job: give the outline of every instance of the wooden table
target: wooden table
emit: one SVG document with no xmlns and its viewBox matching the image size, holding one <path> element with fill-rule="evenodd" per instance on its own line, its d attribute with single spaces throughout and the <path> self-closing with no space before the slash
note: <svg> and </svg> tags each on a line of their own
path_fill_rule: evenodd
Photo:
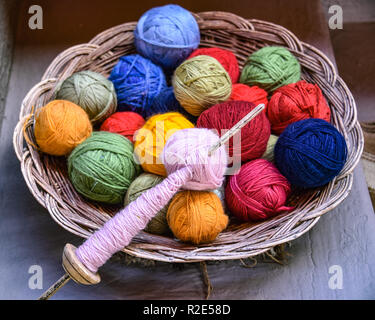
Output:
<svg viewBox="0 0 375 320">
<path fill-rule="evenodd" d="M 64 244 L 68 242 L 78 245 L 83 241 L 59 227 L 31 195 L 22 177 L 12 146 L 12 133 L 16 123 L 22 99 L 31 87 L 40 80 L 43 72 L 57 54 L 70 46 L 90 40 L 96 34 L 112 26 L 128 21 L 134 21 L 148 8 L 164 2 L 144 0 L 131 3 L 127 1 L 117 0 L 100 1 L 95 0 L 21 1 L 17 25 L 17 35 L 1 133 L 0 158 L 0 299 L 36 299 L 43 291 L 29 288 L 29 268 L 33 265 L 42 266 L 44 290 L 62 274 L 61 255 Z M 216 299 L 368 299 L 375 298 L 375 217 L 369 198 L 361 166 L 357 166 L 352 191 L 348 197 L 338 208 L 323 216 L 312 230 L 291 243 L 287 250 L 292 256 L 285 267 L 274 263 L 260 263 L 252 269 L 243 268 L 239 261 L 225 262 L 208 266 L 208 272 L 214 288 L 211 298 Z M 205 290 L 198 264 L 187 265 L 181 270 L 167 264 L 158 263 L 155 267 L 143 267 L 133 264 L 128 266 L 121 262 L 111 261 L 101 269 L 102 283 L 93 287 L 84 287 L 71 282 L 55 295 L 54 299 L 203 299 Z M 213 10 L 231 11 L 244 17 L 262 19 L 280 24 L 294 32 L 300 39 L 317 47 L 334 60 L 326 21 L 318 0 L 312 1 L 259 0 L 245 1 L 185 1 L 180 4 L 195 12 Z M 44 30 L 30 30 L 27 26 L 29 16 L 27 12 L 30 4 L 38 4 L 44 9 Z M 339 266 L 342 271 L 343 289 L 332 289 L 329 285 L 331 266 Z"/>
</svg>

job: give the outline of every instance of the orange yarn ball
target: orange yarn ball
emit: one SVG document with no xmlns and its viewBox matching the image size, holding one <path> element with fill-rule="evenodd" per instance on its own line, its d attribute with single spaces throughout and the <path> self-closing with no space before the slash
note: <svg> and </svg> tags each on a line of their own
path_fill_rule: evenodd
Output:
<svg viewBox="0 0 375 320">
<path fill-rule="evenodd" d="M 92 125 L 86 112 L 79 106 L 69 101 L 63 100 L 53 100 L 43 107 L 36 113 L 34 129 L 34 134 L 38 145 L 41 151 L 48 154 L 58 156 L 68 155 L 75 147 L 91 135 L 92 131 Z"/>
<path fill-rule="evenodd" d="M 167 218 L 168 224 L 174 235 L 179 239 L 186 242 L 190 242 L 194 244 L 206 243 L 215 240 L 218 234 L 226 228 L 228 223 L 228 217 L 224 212 L 220 198 L 215 193 L 208 191 L 193 191 L 188 190 L 177 193 L 170 203 L 167 213 Z"/>
<path fill-rule="evenodd" d="M 194 127 L 192 123 L 181 114 L 176 112 L 170 112 L 168 113 L 155 115 L 148 119 L 142 128 L 138 130 L 134 137 L 134 151 L 144 171 L 163 176 L 167 175 L 166 171 L 159 157 L 167 141 L 172 134 L 179 130 Z"/>
</svg>

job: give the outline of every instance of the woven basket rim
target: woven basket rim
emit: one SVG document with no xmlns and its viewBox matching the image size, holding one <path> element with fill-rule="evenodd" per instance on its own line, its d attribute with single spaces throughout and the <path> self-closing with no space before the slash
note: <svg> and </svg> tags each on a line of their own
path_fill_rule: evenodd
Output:
<svg viewBox="0 0 375 320">
<path fill-rule="evenodd" d="M 353 181 L 353 171 L 360 159 L 363 149 L 363 135 L 357 117 L 355 102 L 350 91 L 344 82 L 338 75 L 332 62 L 318 49 L 299 40 L 292 32 L 281 26 L 270 22 L 254 19 L 245 19 L 232 13 L 219 11 L 193 13 L 199 25 L 201 33 L 201 47 L 216 46 L 229 49 L 235 53 L 241 66 L 250 53 L 265 45 L 277 45 L 286 47 L 295 55 L 301 64 L 304 79 L 318 84 L 330 105 L 332 112 L 332 122 L 345 137 L 348 147 L 348 159 L 341 173 L 326 186 L 295 195 L 297 207 L 293 212 L 280 215 L 261 223 L 244 223 L 229 226 L 214 242 L 196 246 L 182 243 L 171 238 L 148 234 L 142 231 L 123 251 L 136 257 L 167 262 L 195 262 L 207 260 L 228 260 L 246 258 L 265 252 L 277 245 L 294 240 L 310 230 L 318 221 L 322 215 L 330 211 L 342 202 L 350 192 Z M 70 232 L 84 238 L 88 237 L 114 214 L 115 210 L 101 205 L 87 202 L 78 195 L 66 179 L 66 175 L 59 159 L 41 154 L 24 138 L 23 129 L 30 140 L 35 141 L 33 134 L 33 121 L 29 115 L 34 105 L 38 109 L 52 97 L 53 91 L 58 82 L 77 71 L 89 69 L 107 75 L 121 55 L 134 53 L 134 30 L 137 22 L 128 22 L 108 29 L 100 33 L 87 43 L 76 45 L 61 52 L 52 62 L 46 70 L 40 82 L 30 89 L 23 101 L 20 112 L 19 121 L 14 130 L 13 143 L 16 154 L 21 164 L 21 170 L 26 183 L 34 197 L 49 213 L 55 222 Z"/>
</svg>

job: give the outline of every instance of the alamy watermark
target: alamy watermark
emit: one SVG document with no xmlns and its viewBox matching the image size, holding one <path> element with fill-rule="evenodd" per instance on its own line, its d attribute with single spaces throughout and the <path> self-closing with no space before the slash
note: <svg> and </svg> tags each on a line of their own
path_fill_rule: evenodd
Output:
<svg viewBox="0 0 375 320">
<path fill-rule="evenodd" d="M 328 271 L 331 276 L 329 277 L 328 286 L 331 290 L 339 290 L 343 289 L 343 271 L 341 266 L 337 265 L 334 265 L 330 266 Z"/>
<path fill-rule="evenodd" d="M 41 6 L 37 5 L 33 5 L 29 7 L 28 12 L 31 16 L 29 19 L 28 24 L 29 28 L 33 30 L 39 29 L 43 29 L 43 11 Z"/>
<path fill-rule="evenodd" d="M 341 6 L 339 5 L 333 5 L 329 7 L 328 12 L 331 15 L 328 22 L 329 28 L 333 30 L 336 29 L 343 29 L 343 10 Z"/>
<path fill-rule="evenodd" d="M 43 289 L 43 271 L 41 266 L 39 265 L 31 265 L 28 270 L 28 273 L 31 274 L 31 275 L 28 282 L 29 289 L 33 290 L 38 289 L 40 290 Z"/>
</svg>

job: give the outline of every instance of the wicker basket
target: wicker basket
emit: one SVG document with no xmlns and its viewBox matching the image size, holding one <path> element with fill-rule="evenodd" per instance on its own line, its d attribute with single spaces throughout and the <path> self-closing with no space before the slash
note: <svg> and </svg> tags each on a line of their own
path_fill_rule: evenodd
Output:
<svg viewBox="0 0 375 320">
<path fill-rule="evenodd" d="M 244 258 L 257 255 L 279 245 L 297 238 L 305 233 L 315 225 L 321 216 L 337 206 L 349 194 L 353 180 L 353 170 L 360 158 L 363 147 L 363 138 L 360 126 L 357 121 L 356 108 L 352 95 L 328 58 L 317 49 L 298 40 L 295 35 L 279 25 L 257 20 L 247 20 L 231 13 L 221 12 L 203 12 L 195 15 L 201 31 L 201 47 L 209 47 L 216 46 L 228 49 L 235 53 L 241 66 L 252 52 L 266 45 L 285 46 L 297 57 L 302 67 L 302 78 L 319 85 L 328 101 L 332 111 L 332 122 L 345 137 L 349 151 L 348 160 L 340 175 L 325 187 L 304 192 L 300 194 L 293 194 L 291 200 L 297 206 L 293 212 L 281 215 L 261 223 L 231 224 L 213 243 L 195 246 L 182 243 L 172 238 L 153 235 L 143 232 L 139 233 L 123 251 L 137 257 L 167 262 L 194 262 L 208 260 L 224 260 Z M 33 121 L 29 116 L 34 107 L 39 108 L 49 101 L 57 83 L 75 72 L 88 69 L 99 72 L 107 77 L 121 55 L 135 53 L 133 33 L 136 23 L 132 22 L 114 27 L 103 32 L 87 43 L 71 47 L 57 56 L 45 72 L 41 81 L 31 89 L 23 101 L 19 120 L 14 133 L 14 147 L 21 164 L 21 169 L 25 180 L 30 190 L 39 203 L 48 210 L 53 219 L 65 229 L 86 239 L 120 209 L 86 201 L 74 189 L 68 179 L 65 160 L 40 153 L 24 140 L 23 131 L 24 124 L 29 140 L 35 141 L 32 133 Z"/>
</svg>

